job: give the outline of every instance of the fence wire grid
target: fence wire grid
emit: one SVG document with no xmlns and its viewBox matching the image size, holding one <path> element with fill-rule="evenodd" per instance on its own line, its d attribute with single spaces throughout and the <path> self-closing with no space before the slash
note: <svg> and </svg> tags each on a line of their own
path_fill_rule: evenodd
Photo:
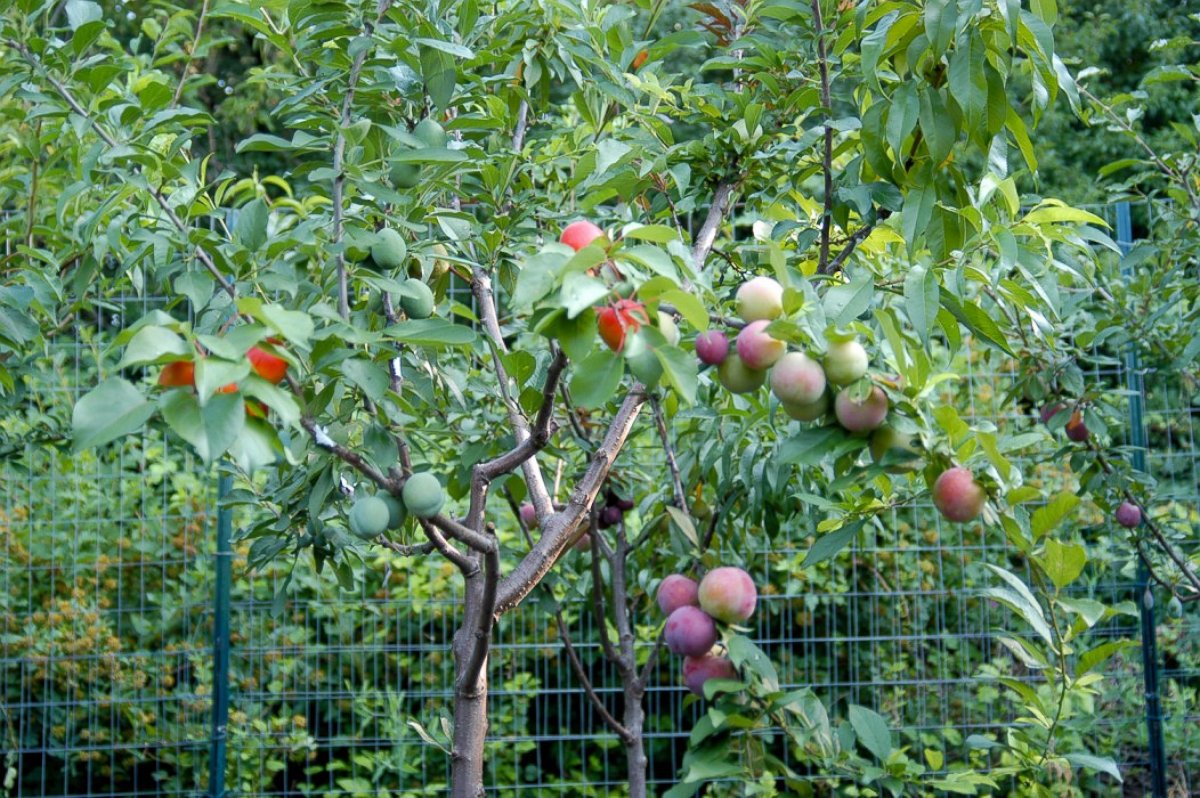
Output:
<svg viewBox="0 0 1200 798">
<path fill-rule="evenodd" d="M 2 421 L 9 438 L 29 434 L 29 443 L 0 461 L 0 763 L 4 795 L 33 796 L 332 795 L 438 796 L 448 789 L 449 759 L 442 747 L 453 692 L 450 647 L 460 612 L 456 572 L 441 562 L 366 569 L 354 594 L 302 567 L 295 573 L 283 612 L 274 605 L 285 567 L 249 572 L 245 544 L 237 544 L 232 563 L 228 752 L 224 784 L 210 784 L 217 481 L 179 442 L 152 431 L 104 452 L 71 453 L 64 443 L 39 441 L 37 416 L 69 419 L 72 402 L 92 387 L 98 355 L 114 333 L 154 305 L 140 298 L 79 321 L 72 340 L 53 344 L 52 365 L 26 389 L 30 412 Z M 1002 734 L 1015 715 L 996 683 L 977 678 L 985 669 L 1013 667 L 993 633 L 1017 623 L 979 594 L 989 583 L 984 561 L 1029 574 L 999 529 L 943 524 L 931 505 L 899 509 L 812 576 L 797 568 L 811 544 L 811 530 L 798 521 L 765 549 L 742 556 L 757 583 L 765 586 L 753 636 L 773 660 L 786 688 L 811 686 L 828 705 L 859 703 L 883 713 L 910 747 L 961 751 L 968 734 Z M 581 691 L 545 613 L 518 611 L 500 620 L 492 649 L 487 781 L 489 793 L 549 796 L 619 794 L 625 782 L 624 750 Z M 1163 590 L 1153 589 L 1167 784 L 1175 797 L 1200 789 L 1199 614 L 1165 617 Z M 1143 671 L 1138 647 L 1110 661 L 1095 712 L 1082 730 L 1093 750 L 1118 761 L 1125 782 L 1078 777 L 1084 794 L 1149 795 L 1152 780 Z M 1196 407 L 1189 391 L 1149 373 L 1141 384 L 1147 471 L 1160 481 L 1158 498 L 1194 518 L 1200 491 Z M 663 660 L 646 696 L 650 786 L 659 795 L 677 780 L 688 734 L 703 707 L 685 703 L 675 661 Z M 970 404 L 961 414 L 1005 426 L 1033 424 L 1031 416 L 1000 410 L 999 398 L 1016 374 L 977 371 L 972 364 L 963 381 Z M 566 608 L 573 639 L 609 707 L 620 705 L 619 675 L 600 657 L 593 617 L 581 604 Z M 1090 571 L 1077 590 L 1107 602 L 1145 599 L 1137 573 Z M 1136 616 L 1099 626 L 1088 641 L 1142 638 Z M 1104 546 L 1112 530 L 1099 523 L 1087 534 L 1095 560 L 1126 558 Z M 1124 367 L 1088 375 L 1114 387 L 1127 383 Z M 983 769 L 999 764 L 995 754 L 981 758 Z"/>
</svg>

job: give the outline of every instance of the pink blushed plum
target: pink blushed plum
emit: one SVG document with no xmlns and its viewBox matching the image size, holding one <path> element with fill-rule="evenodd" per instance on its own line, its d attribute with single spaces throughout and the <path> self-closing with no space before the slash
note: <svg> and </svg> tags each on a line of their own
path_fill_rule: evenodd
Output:
<svg viewBox="0 0 1200 798">
<path fill-rule="evenodd" d="M 873 386 L 867 397 L 861 402 L 855 401 L 851 394 L 851 388 L 846 388 L 839 392 L 835 400 L 835 414 L 839 423 L 843 428 L 852 433 L 869 432 L 881 426 L 888 415 L 889 404 L 886 394 L 877 386 Z"/>
<path fill-rule="evenodd" d="M 931 491 L 934 505 L 947 520 L 959 523 L 972 521 L 979 515 L 987 498 L 984 489 L 975 481 L 972 471 L 961 466 L 948 469 L 938 476 Z"/>
<path fill-rule="evenodd" d="M 529 529 L 534 529 L 538 527 L 538 522 L 536 510 L 531 503 L 526 502 L 520 505 L 519 513 L 522 523 Z"/>
<path fill-rule="evenodd" d="M 753 581 L 746 571 L 737 567 L 726 566 L 717 568 L 709 572 L 701 581 L 698 593 L 701 608 L 714 618 L 723 622 L 734 624 L 743 622 L 750 618 L 755 609 L 757 600 L 757 591 Z"/>
<path fill-rule="evenodd" d="M 657 594 L 657 601 L 664 614 L 669 616 L 677 609 L 684 606 L 699 606 L 698 597 L 698 585 L 694 580 L 679 574 L 673 574 L 666 577 L 660 585 Z"/>
<path fill-rule="evenodd" d="M 754 370 L 763 370 L 775 364 L 786 352 L 786 344 L 768 335 L 765 331 L 770 322 L 766 320 L 759 320 L 750 323 L 737 335 L 736 346 L 738 356 L 747 367 Z"/>
<path fill-rule="evenodd" d="M 696 695 L 703 696 L 703 685 L 710 679 L 737 679 L 738 675 L 732 662 L 729 658 L 710 654 L 699 656 L 689 656 L 685 658 L 683 665 L 683 674 L 685 684 L 690 691 Z"/>
<path fill-rule="evenodd" d="M 703 363 L 709 365 L 718 365 L 724 361 L 728 355 L 730 346 L 728 338 L 723 331 L 711 330 L 700 334 L 696 338 L 695 347 L 698 359 Z"/>
<path fill-rule="evenodd" d="M 783 313 L 783 286 L 770 277 L 758 276 L 740 285 L 736 295 L 737 314 L 746 322 L 775 319 Z"/>
<path fill-rule="evenodd" d="M 820 364 L 803 353 L 793 352 L 783 355 L 774 365 L 770 375 L 771 390 L 781 402 L 796 405 L 807 405 L 815 403 L 823 396 L 826 388 L 826 377 Z"/>
<path fill-rule="evenodd" d="M 582 249 L 598 239 L 603 243 L 604 231 L 598 226 L 588 220 L 579 220 L 567 225 L 563 230 L 559 241 L 577 251 Z"/>
<path fill-rule="evenodd" d="M 664 639 L 669 650 L 676 654 L 688 656 L 699 656 L 709 651 L 716 641 L 718 634 L 713 618 L 699 608 L 692 606 L 684 606 L 678 608 L 669 616 L 664 629 Z"/>
<path fill-rule="evenodd" d="M 1141 522 L 1142 516 L 1141 509 L 1136 505 L 1128 501 L 1124 501 L 1119 506 L 1115 512 L 1115 520 L 1122 526 L 1128 528 L 1133 528 L 1138 526 Z"/>
</svg>

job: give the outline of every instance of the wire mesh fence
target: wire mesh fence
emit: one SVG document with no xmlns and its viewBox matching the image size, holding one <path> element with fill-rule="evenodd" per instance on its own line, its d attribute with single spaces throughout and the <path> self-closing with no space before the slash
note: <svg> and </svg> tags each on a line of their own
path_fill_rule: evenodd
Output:
<svg viewBox="0 0 1200 798">
<path fill-rule="evenodd" d="M 41 429 L 65 426 L 73 401 L 95 384 L 99 354 L 115 330 L 154 305 L 137 298 L 83 320 L 52 351 L 28 392 L 29 413 L 1 421 L 6 439 L 28 441 L 0 461 L 0 705 L 7 794 L 18 796 L 217 795 L 208 775 L 212 726 L 217 477 L 192 458 L 184 445 L 152 431 L 101 452 L 75 453 Z M 308 561 L 249 571 L 247 543 L 237 542 L 232 561 L 228 750 L 223 789 L 238 795 L 439 795 L 450 781 L 447 730 L 453 681 L 450 647 L 459 616 L 458 573 L 442 562 L 415 563 L 374 552 L 354 593 L 315 573 Z M 1028 566 L 998 528 L 944 524 L 930 505 L 898 507 L 836 559 L 806 571 L 800 565 L 814 538 L 813 526 L 798 517 L 768 546 L 739 556 L 764 590 L 753 636 L 773 660 L 785 687 L 811 686 L 827 704 L 851 702 L 875 708 L 899 730 L 904 746 L 964 753 L 969 735 L 1002 734 L 1015 715 L 989 674 L 1007 674 L 1037 687 L 1041 677 L 1016 665 L 994 633 L 1017 622 L 980 594 L 991 582 L 983 563 L 1000 564 L 1028 578 Z M 486 782 L 490 792 L 553 796 L 618 794 L 625 781 L 624 747 L 604 726 L 571 671 L 550 615 L 533 609 L 504 616 L 496 630 L 491 666 L 491 708 Z M 1156 623 L 1168 783 L 1176 795 L 1190 795 L 1200 773 L 1200 616 L 1165 617 L 1160 608 Z M 1159 480 L 1158 500 L 1193 525 L 1200 502 L 1194 397 L 1185 385 L 1147 372 L 1141 394 L 1148 445 L 1146 469 Z M 1138 647 L 1111 659 L 1090 721 L 1077 720 L 1076 734 L 1120 764 L 1127 795 L 1147 794 L 1151 780 L 1143 670 Z M 691 727 L 704 709 L 686 698 L 674 662 L 663 661 L 651 682 L 646 701 L 650 783 L 657 794 L 676 782 Z M 1145 601 L 1138 573 L 1104 566 L 1131 560 L 1102 518 L 1089 518 L 1080 530 L 1096 563 L 1074 589 L 1108 603 Z M 1000 398 L 1017 373 L 970 359 L 956 396 L 964 416 L 1006 427 L 1033 426 L 1034 413 L 1002 408 Z M 590 676 L 611 708 L 620 704 L 619 675 L 600 655 L 593 616 L 580 599 L 566 606 L 568 625 Z M 1088 640 L 1142 640 L 1137 612 L 1099 625 Z M 1115 388 L 1127 383 L 1125 367 L 1107 364 L 1088 375 Z M 1078 776 L 1074 787 L 1085 793 L 1118 794 L 1114 781 Z M 1071 476 L 1044 464 L 1027 475 L 1031 484 L 1057 485 Z M 1003 753 L 979 748 L 969 755 L 983 769 L 1003 765 Z M 648 608 L 641 627 L 650 631 L 658 620 Z M 582 567 L 587 554 L 571 554 L 567 567 Z"/>
</svg>

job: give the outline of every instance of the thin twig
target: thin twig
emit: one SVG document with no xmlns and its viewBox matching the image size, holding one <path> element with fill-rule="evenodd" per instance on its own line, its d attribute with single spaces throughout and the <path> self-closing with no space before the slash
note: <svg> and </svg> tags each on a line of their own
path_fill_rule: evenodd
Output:
<svg viewBox="0 0 1200 798">
<path fill-rule="evenodd" d="M 650 401 L 657 430 L 663 446 L 672 480 L 676 507 L 684 512 L 688 512 L 688 507 L 676 456 L 669 435 L 661 405 L 656 395 L 651 395 Z"/>
<path fill-rule="evenodd" d="M 193 40 L 188 47 L 188 55 L 184 62 L 180 78 L 174 93 L 170 108 L 174 108 L 179 104 L 192 62 L 195 55 L 195 50 L 202 37 L 205 23 L 209 8 L 209 0 L 203 0 L 199 14 L 196 30 Z"/>
<path fill-rule="evenodd" d="M 824 180 L 824 205 L 822 218 L 818 272 L 825 273 L 829 258 L 830 239 L 832 219 L 833 193 L 833 144 L 834 132 L 827 117 L 832 113 L 829 68 L 820 0 L 811 0 L 817 46 L 822 104 L 827 118 L 824 128 L 823 170 Z"/>
</svg>

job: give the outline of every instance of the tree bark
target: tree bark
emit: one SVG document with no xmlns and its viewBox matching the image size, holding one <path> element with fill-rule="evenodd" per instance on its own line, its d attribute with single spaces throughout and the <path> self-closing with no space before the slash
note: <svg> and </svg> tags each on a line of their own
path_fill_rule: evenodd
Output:
<svg viewBox="0 0 1200 798">
<path fill-rule="evenodd" d="M 488 727 L 487 706 L 487 657 L 476 678 L 470 682 L 464 682 L 462 676 L 471 666 L 473 645 L 483 598 L 483 580 L 480 573 L 466 578 L 465 597 L 466 609 L 462 624 L 455 636 L 454 647 L 456 685 L 453 716 L 454 722 L 451 758 L 451 794 L 453 798 L 482 798 L 485 794 L 483 782 L 484 752 Z"/>
<path fill-rule="evenodd" d="M 645 716 L 643 704 L 644 688 L 640 681 L 625 679 L 624 684 L 624 711 L 623 724 L 630 736 L 625 744 L 627 761 L 629 790 L 630 798 L 647 798 L 647 760 L 644 737 L 644 722 Z"/>
</svg>

